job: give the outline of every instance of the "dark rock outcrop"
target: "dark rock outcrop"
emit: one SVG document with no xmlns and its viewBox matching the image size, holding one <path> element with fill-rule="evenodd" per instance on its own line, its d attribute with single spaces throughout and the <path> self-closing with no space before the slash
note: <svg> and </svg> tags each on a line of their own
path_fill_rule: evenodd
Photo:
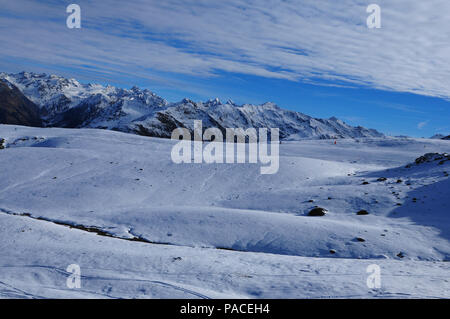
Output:
<svg viewBox="0 0 450 319">
<path fill-rule="evenodd" d="M 444 153 L 427 153 L 422 156 L 418 157 L 415 161 L 416 165 L 438 161 L 439 161 L 438 164 L 441 165 L 448 161 L 450 161 L 450 154 Z M 409 164 L 409 167 L 411 167 L 411 164 Z"/>
<path fill-rule="evenodd" d="M 39 107 L 37 106 L 27 98 L 13 85 L 6 81 L 0 80 L 0 124 L 24 125 L 27 126 L 41 127 L 42 123 L 39 112 Z"/>
<path fill-rule="evenodd" d="M 316 207 L 312 209 L 308 214 L 308 216 L 324 216 L 326 214 L 327 210 L 323 208 L 319 207 Z"/>
</svg>

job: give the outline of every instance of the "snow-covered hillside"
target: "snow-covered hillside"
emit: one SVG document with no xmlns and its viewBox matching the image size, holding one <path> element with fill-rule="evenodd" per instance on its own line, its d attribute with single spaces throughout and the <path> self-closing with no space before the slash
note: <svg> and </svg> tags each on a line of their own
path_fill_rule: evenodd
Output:
<svg viewBox="0 0 450 319">
<path fill-rule="evenodd" d="M 231 101 L 222 104 L 218 99 L 202 102 L 196 102 L 186 99 L 176 103 L 169 103 L 148 90 L 142 90 L 136 87 L 129 90 L 95 84 L 82 84 L 74 79 L 67 79 L 60 76 L 24 72 L 16 74 L 0 73 L 0 78 L 18 88 L 29 99 L 41 108 L 42 116 L 47 126 L 105 128 L 144 135 L 160 137 L 170 137 L 174 128 L 179 127 L 193 128 L 193 119 L 202 120 L 205 129 L 209 127 L 228 128 L 251 128 L 280 128 L 280 139 L 295 140 L 305 138 L 316 138 L 320 139 L 341 138 L 381 137 L 384 135 L 374 130 L 361 127 L 353 127 L 334 117 L 327 119 L 316 119 L 301 113 L 283 109 L 272 103 L 267 103 L 260 105 L 237 105 Z"/>
<path fill-rule="evenodd" d="M 386 138 L 368 139 L 341 139 L 336 145 L 330 140 L 287 141 L 280 145 L 280 169 L 276 175 L 260 175 L 259 164 L 173 164 L 170 154 L 175 141 L 93 129 L 30 128 L 0 124 L 0 138 L 5 148 L 0 150 L 2 173 L 0 183 L 0 296 L 5 297 L 239 297 L 285 298 L 312 297 L 450 297 L 450 227 L 449 180 L 450 162 L 445 155 L 430 156 L 416 163 L 415 159 L 426 153 L 450 153 L 450 142 L 443 140 Z M 69 289 L 66 285 L 68 264 L 80 264 L 82 276 L 82 289 Z M 366 267 L 374 263 L 381 267 L 382 288 L 368 289 Z M 308 212 L 316 206 L 327 209 L 326 216 L 308 216 Z M 357 215 L 360 210 L 366 210 L 369 215 Z M 253 107 L 244 107 L 249 113 Z"/>
</svg>

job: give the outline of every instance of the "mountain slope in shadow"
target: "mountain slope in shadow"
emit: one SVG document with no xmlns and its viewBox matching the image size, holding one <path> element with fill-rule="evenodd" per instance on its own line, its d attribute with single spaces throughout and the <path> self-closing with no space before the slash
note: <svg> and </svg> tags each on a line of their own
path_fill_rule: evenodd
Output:
<svg viewBox="0 0 450 319">
<path fill-rule="evenodd" d="M 0 80 L 0 123 L 5 124 L 24 125 L 28 126 L 41 127 L 42 123 L 39 111 L 39 107 L 32 102 L 27 98 L 13 85 L 8 82 Z"/>
</svg>

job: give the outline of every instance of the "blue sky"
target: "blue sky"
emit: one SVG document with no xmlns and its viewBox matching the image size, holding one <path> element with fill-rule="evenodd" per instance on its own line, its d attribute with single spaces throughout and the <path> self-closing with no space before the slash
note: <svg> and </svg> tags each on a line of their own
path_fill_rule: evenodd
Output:
<svg viewBox="0 0 450 319">
<path fill-rule="evenodd" d="M 450 134 L 450 21 L 446 15 L 450 8 L 449 0 L 412 1 L 364 0 L 264 0 L 232 0 L 222 1 L 210 0 L 64 1 L 0 0 L 0 71 L 13 72 L 28 71 L 52 73 L 75 78 L 84 82 L 96 82 L 124 87 L 138 86 L 150 89 L 171 102 L 187 97 L 198 101 L 218 97 L 223 100 L 231 99 L 239 104 L 272 101 L 285 108 L 324 118 L 336 116 L 353 125 L 363 125 L 393 135 L 430 136 L 436 133 Z M 366 25 L 366 8 L 372 2 L 381 6 L 382 29 L 368 29 Z M 82 29 L 66 28 L 66 5 L 75 3 L 81 6 Z"/>
</svg>

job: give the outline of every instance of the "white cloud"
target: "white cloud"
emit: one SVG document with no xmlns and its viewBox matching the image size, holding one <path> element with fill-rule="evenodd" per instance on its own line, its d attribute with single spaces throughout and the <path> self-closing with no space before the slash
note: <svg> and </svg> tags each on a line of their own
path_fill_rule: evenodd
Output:
<svg viewBox="0 0 450 319">
<path fill-rule="evenodd" d="M 419 122 L 417 126 L 418 129 L 422 129 L 427 125 L 429 121 L 421 121 L 423 122 Z"/>
<path fill-rule="evenodd" d="M 82 30 L 67 30 L 65 23 L 65 6 L 51 1 L 52 5 L 29 0 L 1 1 L 3 13 L 0 17 L 0 39 L 2 46 L 0 57 L 23 59 L 47 65 L 61 65 L 98 72 L 104 76 L 133 75 L 164 80 L 159 72 L 171 72 L 204 77 L 213 76 L 219 71 L 242 73 L 274 78 L 349 85 L 366 85 L 376 88 L 450 98 L 450 42 L 450 20 L 446 17 L 450 9 L 450 0 L 417 1 L 399 0 L 395 1 L 377 0 L 382 10 L 382 29 L 370 29 L 366 27 L 366 7 L 372 1 L 352 0 L 330 0 L 274 1 L 239 0 L 217 1 L 210 0 L 120 1 L 77 1 L 82 10 Z"/>
</svg>

